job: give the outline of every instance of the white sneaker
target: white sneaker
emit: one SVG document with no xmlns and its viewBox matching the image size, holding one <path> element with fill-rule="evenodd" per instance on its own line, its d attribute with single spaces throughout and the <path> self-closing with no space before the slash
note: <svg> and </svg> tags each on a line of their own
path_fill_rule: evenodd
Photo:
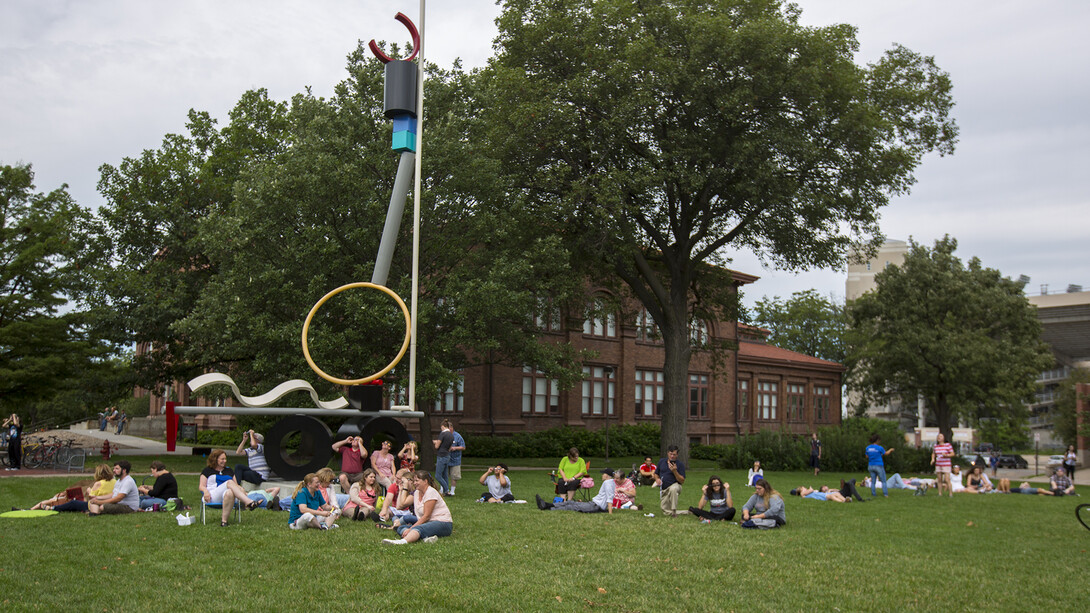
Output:
<svg viewBox="0 0 1090 613">
<path fill-rule="evenodd" d="M 423 539 L 423 543 L 433 544 L 437 542 L 438 540 L 438 536 L 433 535 Z"/>
<path fill-rule="evenodd" d="M 327 527 L 330 529 L 336 529 L 340 527 L 338 524 L 334 523 L 330 525 Z"/>
</svg>

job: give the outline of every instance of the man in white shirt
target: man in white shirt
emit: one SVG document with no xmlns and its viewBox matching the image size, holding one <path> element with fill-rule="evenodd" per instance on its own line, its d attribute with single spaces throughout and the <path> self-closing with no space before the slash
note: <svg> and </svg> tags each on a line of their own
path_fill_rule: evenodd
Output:
<svg viewBox="0 0 1090 613">
<path fill-rule="evenodd" d="M 113 465 L 114 475 L 117 481 L 111 494 L 92 497 L 88 502 L 88 515 L 95 516 L 102 514 L 121 514 L 133 512 L 139 510 L 139 493 L 137 485 L 130 475 L 131 465 L 127 460 L 120 460 Z"/>
</svg>

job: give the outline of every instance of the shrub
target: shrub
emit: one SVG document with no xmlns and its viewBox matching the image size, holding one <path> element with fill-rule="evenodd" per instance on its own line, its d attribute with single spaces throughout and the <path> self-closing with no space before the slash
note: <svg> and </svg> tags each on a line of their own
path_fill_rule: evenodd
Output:
<svg viewBox="0 0 1090 613">
<path fill-rule="evenodd" d="M 543 431 L 518 433 L 511 436 L 492 436 L 464 433 L 467 449 L 464 455 L 468 457 L 517 458 L 559 457 L 566 454 L 571 447 L 578 447 L 582 456 L 602 456 L 605 452 L 606 433 L 604 429 L 594 430 L 572 428 L 567 426 Z M 609 427 L 610 456 L 628 456 L 657 455 L 659 447 L 660 427 L 654 424 L 639 424 L 635 425 L 618 425 Z"/>
</svg>

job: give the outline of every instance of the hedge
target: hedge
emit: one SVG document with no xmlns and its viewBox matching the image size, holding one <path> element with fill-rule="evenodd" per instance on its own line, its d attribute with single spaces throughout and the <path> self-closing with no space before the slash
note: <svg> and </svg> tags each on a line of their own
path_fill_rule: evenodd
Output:
<svg viewBox="0 0 1090 613">
<path fill-rule="evenodd" d="M 464 455 L 468 457 L 503 458 L 536 458 L 559 457 L 565 455 L 571 447 L 579 448 L 581 456 L 605 456 L 605 429 L 593 430 L 561 427 L 543 431 L 517 433 L 509 437 L 493 437 L 485 435 L 463 434 L 467 448 Z M 660 429 L 657 424 L 613 425 L 609 429 L 609 447 L 611 456 L 658 456 Z"/>
</svg>

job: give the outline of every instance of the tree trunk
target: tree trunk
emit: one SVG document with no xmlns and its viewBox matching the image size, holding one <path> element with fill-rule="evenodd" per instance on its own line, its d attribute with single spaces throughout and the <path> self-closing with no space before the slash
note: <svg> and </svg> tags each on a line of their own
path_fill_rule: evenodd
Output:
<svg viewBox="0 0 1090 613">
<path fill-rule="evenodd" d="M 950 422 L 952 417 L 950 407 L 945 396 L 941 394 L 930 403 L 933 408 L 939 430 L 944 436 L 946 442 L 953 444 L 952 426 Z"/>
<path fill-rule="evenodd" d="M 678 445 L 679 457 L 688 463 L 689 457 L 689 439 L 687 433 L 688 411 L 687 393 L 688 387 L 688 370 L 691 353 L 687 323 L 687 316 L 681 326 L 671 326 L 670 330 L 662 329 L 665 353 L 663 372 L 664 378 L 664 400 L 662 415 L 660 445 L 661 457 L 665 457 L 667 446 Z"/>
<path fill-rule="evenodd" d="M 427 470 L 434 475 L 434 470 L 436 463 L 436 451 L 432 441 L 433 440 L 432 429 L 430 419 L 430 411 L 424 410 L 419 408 L 421 403 L 417 402 L 417 410 L 421 410 L 425 413 L 425 417 L 419 419 L 420 427 L 420 437 L 417 442 L 419 458 L 417 464 L 417 469 Z"/>
</svg>

